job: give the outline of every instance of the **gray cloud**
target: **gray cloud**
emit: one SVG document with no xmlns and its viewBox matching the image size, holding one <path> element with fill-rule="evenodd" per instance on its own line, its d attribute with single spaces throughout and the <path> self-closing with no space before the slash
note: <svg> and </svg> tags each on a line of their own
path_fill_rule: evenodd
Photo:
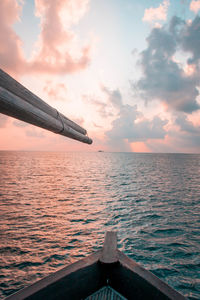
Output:
<svg viewBox="0 0 200 300">
<path fill-rule="evenodd" d="M 200 55 L 200 17 L 198 16 L 196 16 L 192 23 L 188 25 L 186 25 L 186 23 L 181 32 L 181 37 L 180 42 L 183 50 L 188 52 L 192 54 L 192 56 L 188 61 L 188 63 L 193 63 L 197 64 L 199 63 Z"/>
<path fill-rule="evenodd" d="M 164 139 L 166 132 L 164 128 L 163 127 L 169 122 L 166 120 L 162 120 L 157 116 L 152 119 L 154 120 L 145 120 L 141 121 L 138 123 L 135 122 L 134 115 L 138 113 L 129 105 L 126 105 L 126 106 L 123 110 L 119 115 L 117 119 L 112 122 L 112 129 L 106 133 L 109 138 L 112 139 L 126 139 L 130 142 L 142 141 L 146 141 L 148 139 Z"/>
<path fill-rule="evenodd" d="M 198 125 L 195 126 L 188 118 L 186 113 L 178 113 L 174 122 L 174 125 L 178 126 L 178 130 L 172 130 L 168 131 L 168 135 L 170 139 L 171 143 L 170 142 L 171 146 L 170 152 L 186 152 L 199 153 L 200 149 L 200 126 Z M 156 143 L 153 145 L 148 145 L 150 149 L 154 150 Z M 164 145 L 164 147 L 169 147 L 169 145 Z M 159 148 L 163 146 L 159 145 Z"/>
<path fill-rule="evenodd" d="M 97 128 L 102 128 L 104 127 L 97 124 L 94 122 L 93 121 L 93 125 Z"/>
<path fill-rule="evenodd" d="M 107 135 L 110 144 L 120 144 L 125 146 L 127 142 L 146 141 L 148 139 L 163 139 L 166 134 L 164 127 L 168 122 L 167 120 L 163 120 L 156 116 L 151 120 L 144 119 L 138 123 L 136 120 L 143 115 L 138 111 L 136 105 L 132 106 L 128 104 L 124 105 L 122 100 L 122 96 L 119 90 L 111 91 L 105 88 L 105 91 L 109 97 L 110 103 L 114 105 L 118 108 L 118 113 L 116 119 L 112 123 L 112 129 L 106 132 L 106 137 Z"/>
<path fill-rule="evenodd" d="M 30 125 L 22 121 L 16 120 L 14 122 L 13 120 L 13 125 L 15 125 L 17 127 L 23 127 L 21 128 L 26 127 Z"/>
<path fill-rule="evenodd" d="M 102 87 L 102 91 L 107 94 L 109 102 L 116 108 L 119 108 L 123 106 L 122 100 L 122 96 L 119 90 L 118 89 L 114 90 L 109 90 L 107 87 L 103 86 Z"/>
<path fill-rule="evenodd" d="M 34 129 L 36 128 L 31 128 L 28 130 L 26 130 L 26 136 L 31 137 L 44 138 L 45 136 L 43 132 L 42 131 L 38 131 Z"/>
<path fill-rule="evenodd" d="M 181 115 L 176 118 L 175 122 L 179 127 L 181 131 L 192 134 L 194 136 L 199 139 L 199 143 L 200 141 L 200 126 L 194 126 L 192 122 L 188 120 L 186 115 Z"/>
<path fill-rule="evenodd" d="M 113 115 L 110 111 L 107 111 L 107 107 L 106 103 L 100 101 L 96 99 L 93 99 L 92 102 L 93 106 L 94 105 L 101 117 L 106 118 L 110 116 L 114 116 Z"/>
<path fill-rule="evenodd" d="M 96 111 L 99 113 L 102 118 L 105 118 L 113 116 L 113 114 L 109 109 L 108 105 L 104 102 L 103 102 L 97 98 L 94 97 L 96 96 L 91 96 L 83 95 L 82 98 L 83 102 L 86 102 L 84 103 L 91 105 L 89 106 L 93 105 L 94 106 Z"/>
<path fill-rule="evenodd" d="M 197 101 L 197 97 L 199 93 L 197 88 L 200 83 L 199 77 L 200 47 L 200 17 L 197 16 L 191 24 L 187 23 L 176 17 L 172 18 L 171 22 L 168 28 L 164 27 L 160 28 L 154 28 L 147 39 L 148 47 L 140 55 L 140 59 L 139 63 L 142 67 L 143 75 L 139 81 L 135 85 L 139 90 L 146 101 L 159 99 L 161 101 L 167 104 L 168 108 L 178 111 L 189 113 L 200 109 L 200 105 Z M 181 64 L 174 61 L 173 56 L 177 53 L 178 49 L 184 51 L 191 55 L 187 62 L 194 64 L 195 72 L 189 76 L 186 75 Z"/>
<path fill-rule="evenodd" d="M 172 141 L 173 147 L 173 149 L 179 149 L 180 152 L 185 152 L 183 151 L 190 152 L 199 153 L 200 151 L 200 137 L 199 133 L 197 134 L 192 134 L 188 132 L 179 131 L 177 132 L 170 132 L 168 133 Z"/>
</svg>

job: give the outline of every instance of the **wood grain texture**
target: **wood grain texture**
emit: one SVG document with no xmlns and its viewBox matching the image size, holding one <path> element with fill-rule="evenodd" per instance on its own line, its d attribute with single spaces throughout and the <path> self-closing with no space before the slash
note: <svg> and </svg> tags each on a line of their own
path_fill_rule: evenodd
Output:
<svg viewBox="0 0 200 300">
<path fill-rule="evenodd" d="M 10 76 L 1 69 L 0 70 L 0 86 L 14 94 L 30 104 L 41 110 L 51 116 L 55 118 L 58 118 L 58 111 L 54 108 L 49 105 L 40 98 L 34 94 Z M 80 126 L 63 115 L 62 116 L 62 117 L 65 123 L 72 128 L 82 134 L 85 135 L 87 134 L 87 131 Z"/>
<path fill-rule="evenodd" d="M 18 119 L 53 132 L 84 143 L 91 144 L 92 140 L 86 135 L 86 130 L 81 127 L 47 104 L 42 100 L 32 93 L 19 83 L 3 71 L 0 68 L 0 112 L 7 115 Z"/>
<path fill-rule="evenodd" d="M 116 263 L 118 260 L 117 243 L 117 233 L 115 232 L 107 231 L 106 234 L 104 243 L 102 253 L 102 257 L 101 255 L 100 262 L 103 263 L 109 264 Z"/>
</svg>

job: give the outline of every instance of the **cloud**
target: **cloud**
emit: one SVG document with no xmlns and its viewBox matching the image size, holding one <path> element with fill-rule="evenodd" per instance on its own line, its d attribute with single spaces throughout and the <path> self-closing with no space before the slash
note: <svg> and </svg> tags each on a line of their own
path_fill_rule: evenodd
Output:
<svg viewBox="0 0 200 300">
<path fill-rule="evenodd" d="M 103 126 L 99 125 L 94 122 L 93 121 L 93 126 L 97 128 L 101 128 L 102 130 Z"/>
<path fill-rule="evenodd" d="M 82 16 L 86 13 L 89 1 L 87 0 L 35 0 L 36 16 L 40 18 L 41 22 L 40 26 L 41 30 L 30 60 L 26 60 L 22 48 L 23 47 L 22 42 L 13 29 L 13 24 L 19 20 L 22 9 L 22 2 L 15 0 L 0 0 L 0 36 L 1 40 L 0 51 L 0 63 L 2 68 L 6 71 L 12 74 L 43 73 L 47 74 L 68 73 L 79 71 L 87 67 L 90 61 L 90 46 L 89 44 L 81 48 L 78 44 L 77 37 L 70 27 L 79 21 Z"/>
<path fill-rule="evenodd" d="M 86 0 L 49 0 L 50 1 L 42 0 L 35 0 L 36 8 L 36 15 L 41 18 L 41 33 L 38 40 L 37 45 L 38 50 L 36 51 L 32 62 L 29 67 L 31 71 L 36 72 L 55 73 L 59 72 L 64 73 L 69 73 L 83 69 L 88 66 L 89 60 L 90 62 L 89 55 L 90 47 L 88 46 L 82 48 L 76 56 L 72 54 L 71 46 L 75 37 L 74 33 L 69 29 L 72 24 L 80 19 L 86 10 L 88 3 Z M 65 12 L 65 20 L 63 17 L 63 12 Z"/>
<path fill-rule="evenodd" d="M 29 126 L 28 124 L 22 121 L 16 120 L 14 122 L 13 120 L 13 125 L 17 127 L 20 127 L 21 128 Z"/>
<path fill-rule="evenodd" d="M 188 118 L 188 115 L 184 113 L 175 113 L 177 114 L 174 120 L 171 120 L 171 124 L 168 128 L 167 133 L 164 140 L 147 140 L 146 145 L 152 152 L 163 152 L 194 153 L 199 153 L 200 149 L 200 126 L 198 125 L 195 126 Z"/>
<path fill-rule="evenodd" d="M 178 127 L 178 130 L 174 131 L 170 131 L 168 132 L 169 136 L 173 139 L 173 144 L 177 146 L 178 146 L 181 151 L 194 152 L 195 152 L 199 153 L 200 149 L 200 126 L 194 126 L 192 122 L 188 120 L 187 116 L 185 114 L 181 114 L 176 118 L 175 123 Z"/>
<path fill-rule="evenodd" d="M 188 133 L 192 135 L 194 135 L 195 139 L 198 139 L 200 144 L 200 126 L 194 126 L 192 122 L 188 120 L 187 116 L 184 114 L 185 115 L 181 115 L 176 118 L 175 122 L 179 127 L 182 132 Z"/>
<path fill-rule="evenodd" d="M 190 6 L 190 10 L 197 14 L 200 9 L 200 0 L 195 1 L 196 0 L 193 0 L 192 2 L 191 0 Z"/>
<path fill-rule="evenodd" d="M 128 143 L 142 141 L 146 141 L 149 139 L 163 139 L 166 134 L 164 127 L 168 122 L 165 120 L 160 119 L 160 117 L 156 116 L 153 119 L 149 120 L 143 117 L 141 112 L 139 112 L 136 105 L 123 104 L 122 96 L 119 90 L 115 90 L 111 91 L 106 88 L 103 89 L 108 96 L 110 103 L 116 107 L 118 111 L 116 118 L 112 122 L 112 129 L 106 132 L 106 136 L 108 137 L 108 141 L 110 145 L 120 144 L 125 146 Z"/>
<path fill-rule="evenodd" d="M 120 109 L 123 105 L 122 100 L 122 96 L 119 90 L 120 89 L 113 90 L 109 90 L 107 87 L 103 86 L 101 87 L 103 88 L 101 88 L 103 92 L 107 94 L 108 98 L 108 100 L 115 108 Z"/>
<path fill-rule="evenodd" d="M 22 6 L 19 2 L 11 0 L 1 0 L 0 3 L 0 42 L 0 62 L 1 68 L 5 69 L 10 73 L 22 71 L 24 68 L 24 57 L 22 49 L 22 42 L 18 36 L 14 31 L 12 27 L 14 23 L 15 23 L 20 19 L 20 15 L 22 10 Z"/>
<path fill-rule="evenodd" d="M 44 138 L 45 136 L 43 131 L 38 131 L 38 129 L 30 127 L 30 129 L 26 130 L 26 131 L 25 133 L 27 137 L 33 137 L 40 138 Z"/>
<path fill-rule="evenodd" d="M 169 5 L 170 5 L 170 1 L 168 0 L 164 0 L 162 4 L 159 5 L 159 7 L 155 8 L 150 7 L 152 8 L 145 9 L 145 11 L 144 16 L 142 20 L 145 22 L 147 22 L 151 23 L 157 21 L 165 21 L 167 17 L 167 13 Z"/>
<path fill-rule="evenodd" d="M 96 112 L 98 112 L 101 117 L 104 118 L 112 117 L 113 116 L 113 112 L 112 111 L 105 101 L 103 101 L 97 97 L 96 96 L 92 96 L 84 95 L 82 97 L 83 102 L 90 105 L 90 106 L 94 106 Z"/>
<path fill-rule="evenodd" d="M 0 128 L 2 128 L 6 127 L 6 123 L 7 123 L 9 117 L 4 115 L 0 113 Z"/>
<path fill-rule="evenodd" d="M 151 120 L 145 119 L 137 123 L 135 117 L 137 114 L 137 109 L 128 105 L 125 105 L 123 109 L 120 113 L 117 119 L 112 122 L 112 129 L 105 134 L 111 139 L 126 139 L 130 142 L 141 141 L 145 141 L 149 139 L 163 139 L 167 133 L 163 127 L 168 123 L 167 120 L 163 120 L 156 116 Z"/>
<path fill-rule="evenodd" d="M 43 88 L 43 91 L 53 100 L 66 101 L 67 99 L 66 95 L 67 93 L 67 89 L 64 83 L 58 83 L 56 84 L 49 80 L 48 80 Z"/>
<path fill-rule="evenodd" d="M 184 51 L 189 53 L 193 55 L 188 59 L 188 64 L 196 64 L 196 68 L 199 72 L 200 62 L 200 17 L 196 16 L 194 20 L 190 23 L 189 24 L 185 23 L 183 26 L 182 30 L 180 30 L 180 36 L 178 39 L 178 41 L 183 50 Z M 177 21 L 177 26 L 175 23 L 175 27 L 180 25 L 181 20 L 180 19 L 178 23 Z"/>
<path fill-rule="evenodd" d="M 167 105 L 168 109 L 190 113 L 199 109 L 200 107 L 196 97 L 199 95 L 198 87 L 200 83 L 199 78 L 200 41 L 199 37 L 200 23 L 200 17 L 197 17 L 189 24 L 176 17 L 172 18 L 169 27 L 155 28 L 153 29 L 147 39 L 148 47 L 140 55 L 140 59 L 139 63 L 142 68 L 143 74 L 139 81 L 133 86 L 137 87 L 147 102 L 151 100 L 159 100 Z M 174 57 L 180 49 L 190 55 L 187 64 L 193 67 L 193 73 L 187 74 L 184 70 L 184 66 L 175 60 Z"/>
</svg>

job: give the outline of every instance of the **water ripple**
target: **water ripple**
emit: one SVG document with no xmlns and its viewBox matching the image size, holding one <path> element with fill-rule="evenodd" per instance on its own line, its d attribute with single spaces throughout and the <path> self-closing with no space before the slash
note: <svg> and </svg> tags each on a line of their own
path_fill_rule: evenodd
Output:
<svg viewBox="0 0 200 300">
<path fill-rule="evenodd" d="M 200 191 L 200 155 L 111 153 L 92 153 L 0 152 L 0 236 L 1 240 L 0 253 L 0 298 L 6 296 L 60 268 L 64 265 L 73 262 L 98 249 L 102 244 L 105 230 L 118 230 L 118 243 L 120 249 L 190 299 L 200 299 L 200 254 L 199 235 L 200 213 L 199 199 Z"/>
</svg>

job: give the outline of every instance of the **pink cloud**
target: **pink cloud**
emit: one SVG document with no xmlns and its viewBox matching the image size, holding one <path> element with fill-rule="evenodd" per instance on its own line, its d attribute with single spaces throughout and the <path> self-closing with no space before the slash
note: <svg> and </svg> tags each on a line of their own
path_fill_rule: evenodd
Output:
<svg viewBox="0 0 200 300">
<path fill-rule="evenodd" d="M 88 46 L 82 48 L 76 56 L 72 54 L 73 50 L 73 43 L 75 36 L 73 32 L 68 28 L 83 15 L 84 7 L 86 8 L 88 1 L 82 0 L 51 0 L 47 1 L 43 0 L 35 0 L 36 8 L 36 15 L 41 18 L 41 33 L 37 42 L 37 49 L 34 54 L 33 59 L 30 63 L 29 67 L 32 72 L 55 73 L 69 73 L 83 69 L 87 66 L 90 60 L 89 57 L 89 53 L 90 47 Z M 66 22 L 63 21 L 62 12 L 66 11 Z M 70 13 L 71 11 L 72 17 L 70 18 Z"/>
<path fill-rule="evenodd" d="M 66 100 L 67 89 L 64 83 L 58 83 L 56 84 L 51 81 L 47 81 L 45 87 L 44 85 L 43 91 L 53 100 L 62 100 L 62 101 Z"/>
<path fill-rule="evenodd" d="M 0 58 L 0 62 L 1 68 L 5 69 L 8 72 L 12 74 L 19 73 L 17 72 L 22 71 L 24 64 L 24 57 L 22 49 L 22 42 L 18 36 L 12 28 L 13 24 L 19 20 L 22 8 L 19 2 L 11 0 L 1 0 L 0 3 Z"/>
<path fill-rule="evenodd" d="M 158 5 L 160 6 L 156 8 L 150 8 L 145 10 L 144 16 L 142 20 L 145 22 L 147 22 L 152 23 L 152 22 L 160 20 L 165 21 L 167 17 L 167 13 L 169 5 L 170 5 L 170 1 L 168 0 L 164 0 L 162 4 Z"/>
<path fill-rule="evenodd" d="M 8 121 L 8 116 L 6 116 L 0 113 L 0 128 L 2 128 L 6 127 L 7 119 Z"/>
<path fill-rule="evenodd" d="M 0 36 L 1 40 L 0 51 L 0 63 L 2 68 L 9 73 L 21 75 L 28 73 L 49 73 L 53 74 L 62 73 L 72 73 L 83 69 L 87 67 L 90 61 L 90 45 L 87 45 L 81 48 L 76 45 L 76 36 L 70 28 L 73 24 L 79 21 L 82 16 L 86 13 L 88 6 L 88 0 L 35 0 L 36 15 L 42 20 L 40 25 L 41 31 L 32 54 L 31 60 L 26 60 L 22 48 L 22 42 L 15 32 L 12 26 L 19 18 L 21 13 L 22 7 L 17 0 L 0 0 Z M 63 18 L 65 14 L 66 19 Z"/>
<path fill-rule="evenodd" d="M 193 0 L 192 2 L 191 0 L 190 6 L 190 10 L 194 12 L 194 13 L 198 13 L 198 12 L 200 9 L 200 0 L 195 1 L 196 0 Z"/>
</svg>

